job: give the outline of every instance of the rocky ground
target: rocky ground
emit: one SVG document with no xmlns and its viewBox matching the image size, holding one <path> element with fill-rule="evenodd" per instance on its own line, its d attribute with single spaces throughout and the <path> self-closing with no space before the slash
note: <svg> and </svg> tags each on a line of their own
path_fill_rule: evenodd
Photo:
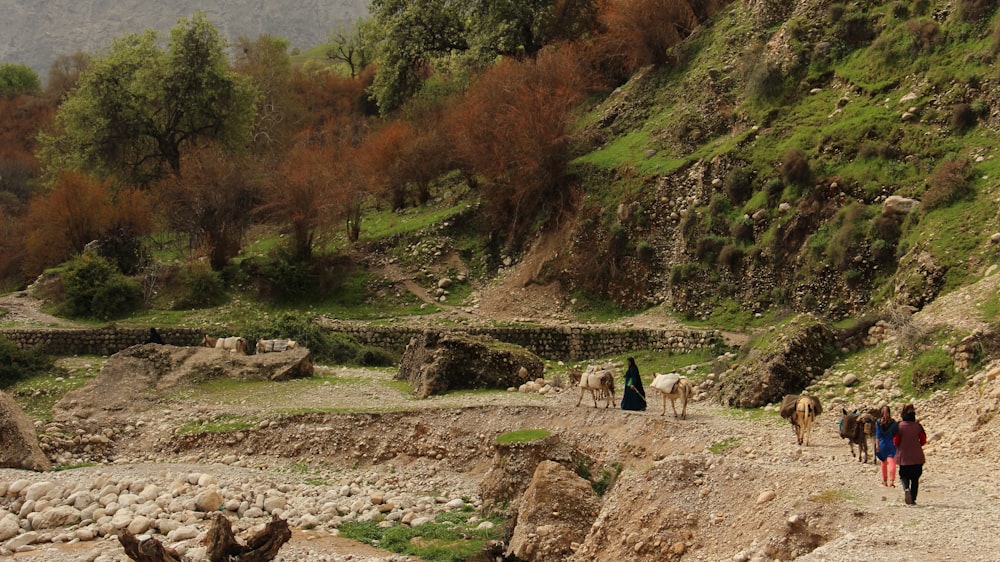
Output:
<svg viewBox="0 0 1000 562">
<path fill-rule="evenodd" d="M 993 530 L 1000 514 L 1000 489 L 997 408 L 1000 400 L 999 365 L 995 362 L 954 394 L 939 393 L 916 403 L 918 416 L 930 435 L 918 507 L 903 506 L 901 489 L 882 487 L 874 465 L 858 463 L 836 431 L 839 407 L 888 401 L 898 411 L 901 394 L 881 379 L 892 378 L 892 366 L 869 366 L 885 374 L 863 373 L 861 384 L 847 391 L 838 383 L 842 373 L 831 373 L 820 387 L 826 410 L 819 418 L 809 446 L 797 446 L 791 428 L 773 411 L 742 412 L 703 401 L 690 404 L 686 421 L 660 415 L 662 404 L 653 400 L 645 413 L 597 408 L 571 388 L 542 394 L 513 392 L 461 393 L 416 400 L 390 382 L 393 372 L 321 367 L 321 380 L 297 380 L 240 387 L 239 391 L 173 390 L 142 410 L 125 408 L 98 424 L 71 416 L 39 430 L 48 435 L 63 435 L 45 446 L 63 452 L 63 465 L 96 458 L 99 464 L 47 473 L 0 469 L 0 534 L 14 532 L 0 545 L 0 558 L 31 561 L 126 561 L 113 530 L 124 528 L 150 533 L 196 560 L 213 506 L 231 515 L 241 537 L 276 513 L 289 521 L 295 532 L 279 558 L 286 561 L 390 561 L 404 558 L 338 537 L 339 522 L 380 516 L 397 524 L 412 524 L 446 510 L 466 513 L 475 526 L 482 482 L 494 456 L 493 439 L 505 431 L 545 427 L 604 466 L 619 465 L 622 472 L 601 499 L 601 513 L 594 522 L 582 521 L 588 535 L 566 559 L 578 562 L 594 560 L 992 560 L 1000 550 L 1000 535 Z M 252 419 L 255 426 L 222 432 L 186 433 L 178 430 L 196 421 L 208 424 L 231 418 Z M 55 507 L 78 504 L 91 512 L 82 521 L 60 520 Z M 558 388 L 566 366 L 552 364 L 546 376 Z M 16 308 L 28 322 L 48 323 L 25 308 Z M 956 303 L 939 315 L 969 317 Z M 655 324 L 670 321 L 653 317 L 638 320 Z"/>
</svg>

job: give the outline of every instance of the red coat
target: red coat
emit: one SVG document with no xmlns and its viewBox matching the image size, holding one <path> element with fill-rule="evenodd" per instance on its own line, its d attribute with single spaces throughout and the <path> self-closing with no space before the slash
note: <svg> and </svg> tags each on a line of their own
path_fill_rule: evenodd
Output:
<svg viewBox="0 0 1000 562">
<path fill-rule="evenodd" d="M 925 458 L 922 447 L 927 442 L 926 433 L 920 424 L 915 421 L 901 421 L 898 426 L 898 430 L 893 440 L 897 448 L 895 459 L 897 466 L 916 465 L 921 465 L 925 463 Z"/>
</svg>

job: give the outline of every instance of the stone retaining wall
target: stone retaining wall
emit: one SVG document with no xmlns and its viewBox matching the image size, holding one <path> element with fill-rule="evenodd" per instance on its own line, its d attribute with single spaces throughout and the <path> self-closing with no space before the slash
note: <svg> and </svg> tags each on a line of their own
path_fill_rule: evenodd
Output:
<svg viewBox="0 0 1000 562">
<path fill-rule="evenodd" d="M 95 329 L 62 329 L 56 330 L 16 329 L 0 330 L 0 334 L 20 348 L 36 348 L 48 354 L 60 356 L 69 355 L 110 355 L 134 345 L 146 343 L 150 340 L 150 328 L 116 328 L 112 327 Z M 186 328 L 158 328 L 157 332 L 164 343 L 179 346 L 200 345 L 204 336 L 204 331 Z"/>
<path fill-rule="evenodd" d="M 723 340 L 721 333 L 713 331 L 650 329 L 621 329 L 580 326 L 558 327 L 511 326 L 505 327 L 435 328 L 436 331 L 490 336 L 497 340 L 521 346 L 544 358 L 569 361 L 605 357 L 642 349 L 652 349 L 681 353 L 722 344 Z M 422 328 L 383 327 L 363 325 L 352 325 L 344 323 L 327 329 L 348 334 L 364 345 L 388 349 L 401 353 L 412 338 L 423 332 Z"/>
<path fill-rule="evenodd" d="M 605 357 L 642 349 L 653 349 L 681 353 L 721 344 L 723 340 L 718 331 L 643 329 L 621 329 L 586 327 L 545 327 L 516 326 L 512 327 L 477 327 L 437 329 L 438 331 L 490 336 L 497 340 L 521 346 L 544 358 L 568 361 Z M 55 330 L 20 329 L 0 330 L 0 334 L 21 348 L 38 348 L 51 355 L 109 355 L 131 346 L 149 342 L 150 330 L 146 328 L 100 328 L 99 329 Z M 387 349 L 401 353 L 412 338 L 420 334 L 423 328 L 385 327 L 356 324 L 339 323 L 324 329 L 350 335 L 363 345 Z M 179 346 L 200 345 L 204 331 L 186 328 L 164 328 L 156 330 L 165 343 Z"/>
</svg>

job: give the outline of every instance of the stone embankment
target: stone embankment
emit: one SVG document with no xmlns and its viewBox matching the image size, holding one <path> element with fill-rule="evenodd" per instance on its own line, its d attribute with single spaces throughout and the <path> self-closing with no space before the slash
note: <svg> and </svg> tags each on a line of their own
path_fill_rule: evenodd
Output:
<svg viewBox="0 0 1000 562">
<path fill-rule="evenodd" d="M 586 326 L 509 326 L 498 327 L 434 328 L 437 332 L 487 336 L 503 342 L 518 345 L 542 357 L 569 361 L 614 355 L 637 349 L 652 349 L 682 353 L 698 349 L 715 347 L 723 343 L 721 332 L 678 329 L 613 328 Z M 95 329 L 18 329 L 0 330 L 0 335 L 21 348 L 36 348 L 53 355 L 110 355 L 134 345 L 150 342 L 150 328 L 129 328 L 107 327 Z M 426 329 L 406 326 L 375 326 L 361 323 L 325 322 L 323 328 L 331 332 L 347 334 L 362 344 L 402 353 L 410 341 Z M 191 328 L 158 328 L 157 332 L 164 343 L 180 346 L 199 346 L 205 331 Z"/>
</svg>

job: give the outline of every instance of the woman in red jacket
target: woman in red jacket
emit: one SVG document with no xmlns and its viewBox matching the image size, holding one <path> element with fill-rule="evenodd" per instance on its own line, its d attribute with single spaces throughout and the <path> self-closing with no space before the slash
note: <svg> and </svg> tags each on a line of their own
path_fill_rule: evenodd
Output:
<svg viewBox="0 0 1000 562">
<path fill-rule="evenodd" d="M 908 505 L 915 505 L 918 492 L 919 482 L 925 458 L 922 446 L 927 442 L 926 434 L 920 423 L 916 421 L 914 404 L 908 403 L 903 406 L 897 432 L 893 439 L 897 449 L 895 460 L 898 467 L 900 479 L 904 489 L 904 502 Z"/>
</svg>

